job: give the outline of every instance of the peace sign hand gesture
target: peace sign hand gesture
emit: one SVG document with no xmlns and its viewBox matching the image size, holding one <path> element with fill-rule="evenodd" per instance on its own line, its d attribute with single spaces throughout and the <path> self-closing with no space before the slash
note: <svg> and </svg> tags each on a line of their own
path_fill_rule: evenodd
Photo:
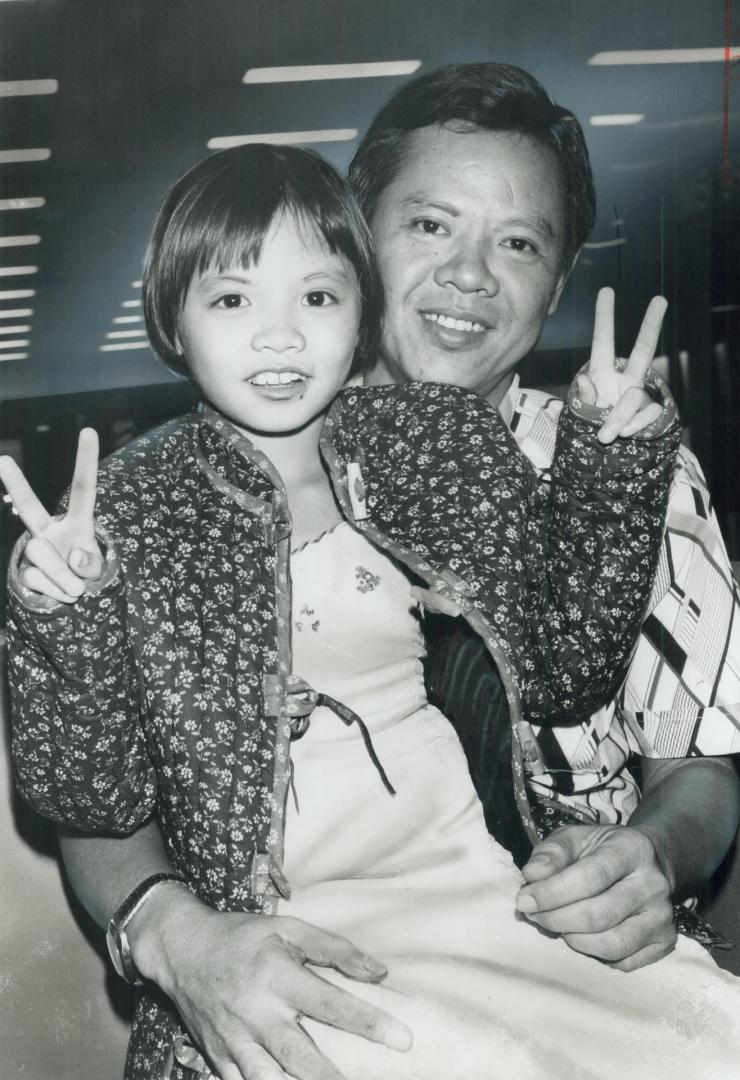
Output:
<svg viewBox="0 0 740 1080">
<path fill-rule="evenodd" d="M 98 437 L 94 429 L 86 428 L 80 432 L 75 466 L 66 514 L 53 517 L 48 514 L 15 461 L 7 456 L 0 457 L 0 478 L 17 513 L 30 534 L 22 556 L 19 572 L 21 583 L 31 591 L 63 603 L 72 604 L 85 592 L 87 583 L 101 577 L 103 559 L 95 535 L 94 511 L 97 485 Z"/>
<path fill-rule="evenodd" d="M 633 349 L 624 369 L 620 372 L 615 365 L 614 326 L 614 291 L 610 288 L 602 288 L 597 297 L 592 350 L 587 373 L 577 376 L 577 392 L 584 403 L 610 409 L 610 413 L 598 433 L 598 440 L 606 445 L 619 437 L 631 437 L 645 429 L 660 416 L 663 406 L 650 397 L 645 388 L 646 378 L 656 350 L 667 302 L 663 297 L 657 296 L 650 301 Z"/>
</svg>

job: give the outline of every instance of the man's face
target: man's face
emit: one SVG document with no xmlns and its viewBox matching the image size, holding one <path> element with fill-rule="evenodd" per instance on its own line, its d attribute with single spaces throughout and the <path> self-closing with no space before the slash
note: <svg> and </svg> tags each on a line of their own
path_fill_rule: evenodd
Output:
<svg viewBox="0 0 740 1080">
<path fill-rule="evenodd" d="M 546 315 L 554 311 L 567 275 L 561 261 L 563 242 L 563 204 L 557 163 L 551 152 L 528 136 L 475 129 L 464 131 L 436 125 L 418 130 L 409 137 L 405 160 L 396 179 L 383 191 L 370 221 L 386 294 L 382 356 L 373 381 L 436 381 L 456 384 L 474 390 L 496 405 L 504 395 L 516 364 L 536 345 Z"/>
</svg>

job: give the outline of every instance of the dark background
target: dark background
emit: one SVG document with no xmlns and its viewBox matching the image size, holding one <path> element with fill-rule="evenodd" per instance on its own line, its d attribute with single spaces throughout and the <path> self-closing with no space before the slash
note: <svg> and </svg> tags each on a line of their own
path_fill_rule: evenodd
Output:
<svg viewBox="0 0 740 1080">
<path fill-rule="evenodd" d="M 707 474 L 733 559 L 740 558 L 738 459 L 738 214 L 740 182 L 740 83 L 725 82 L 725 62 L 601 65 L 588 62 L 598 53 L 609 50 L 719 48 L 733 38 L 731 0 L 628 2 L 609 0 L 371 0 L 125 0 L 0 0 L 0 80 L 56 79 L 56 94 L 0 97 L 0 149 L 49 148 L 47 161 L 0 164 L 0 200 L 43 197 L 40 208 L 0 210 L 0 266 L 37 265 L 34 275 L 0 276 L 0 289 L 34 289 L 32 299 L 0 299 L 0 326 L 28 325 L 26 359 L 4 360 L 0 333 L 0 448 L 17 456 L 41 496 L 51 504 L 68 481 L 78 428 L 90 422 L 100 430 L 104 452 L 193 401 L 191 387 L 170 375 L 147 347 L 101 352 L 110 332 L 141 328 L 141 323 L 114 324 L 113 318 L 137 314 L 138 287 L 151 218 L 165 186 L 207 151 L 208 140 L 217 136 L 332 129 L 362 132 L 382 102 L 402 83 L 402 76 L 244 85 L 246 69 L 263 66 L 417 60 L 420 74 L 452 61 L 496 60 L 525 66 L 581 118 L 590 144 L 599 201 L 598 219 L 556 315 L 549 320 L 538 350 L 526 364 L 525 381 L 539 385 L 563 384 L 587 353 L 595 291 L 607 283 L 617 288 L 619 341 L 629 347 L 650 294 L 660 291 L 671 301 L 660 352 L 687 421 L 689 439 Z M 314 145 L 343 170 L 357 143 L 351 138 Z M 640 113 L 645 119 L 633 125 L 593 126 L 592 115 Z M 0 564 L 6 555 L 17 524 L 2 511 Z M 3 237 L 39 235 L 34 246 L 2 246 Z M 4 309 L 32 308 L 29 318 L 2 319 Z"/>
</svg>

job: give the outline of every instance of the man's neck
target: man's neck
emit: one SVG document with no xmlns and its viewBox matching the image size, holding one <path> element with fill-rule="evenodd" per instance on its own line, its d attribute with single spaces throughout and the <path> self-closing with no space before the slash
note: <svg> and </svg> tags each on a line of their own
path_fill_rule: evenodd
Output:
<svg viewBox="0 0 740 1080">
<path fill-rule="evenodd" d="M 490 405 L 501 410 L 508 424 L 510 418 L 506 414 L 506 404 L 505 399 L 516 373 L 512 371 L 505 374 L 488 393 L 483 395 Z M 364 375 L 364 383 L 368 386 L 376 386 L 393 384 L 400 382 L 390 371 L 382 357 L 371 370 Z"/>
</svg>

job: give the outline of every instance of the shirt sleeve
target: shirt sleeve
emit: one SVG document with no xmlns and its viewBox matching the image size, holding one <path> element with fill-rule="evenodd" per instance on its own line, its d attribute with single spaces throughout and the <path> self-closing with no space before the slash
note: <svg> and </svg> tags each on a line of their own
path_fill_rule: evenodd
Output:
<svg viewBox="0 0 740 1080">
<path fill-rule="evenodd" d="M 636 737 L 642 753 L 651 757 L 672 757 L 718 755 L 740 752 L 740 597 L 702 471 L 694 455 L 682 447 L 670 494 L 665 534 L 649 609 L 619 701 L 620 711 Z"/>
</svg>

